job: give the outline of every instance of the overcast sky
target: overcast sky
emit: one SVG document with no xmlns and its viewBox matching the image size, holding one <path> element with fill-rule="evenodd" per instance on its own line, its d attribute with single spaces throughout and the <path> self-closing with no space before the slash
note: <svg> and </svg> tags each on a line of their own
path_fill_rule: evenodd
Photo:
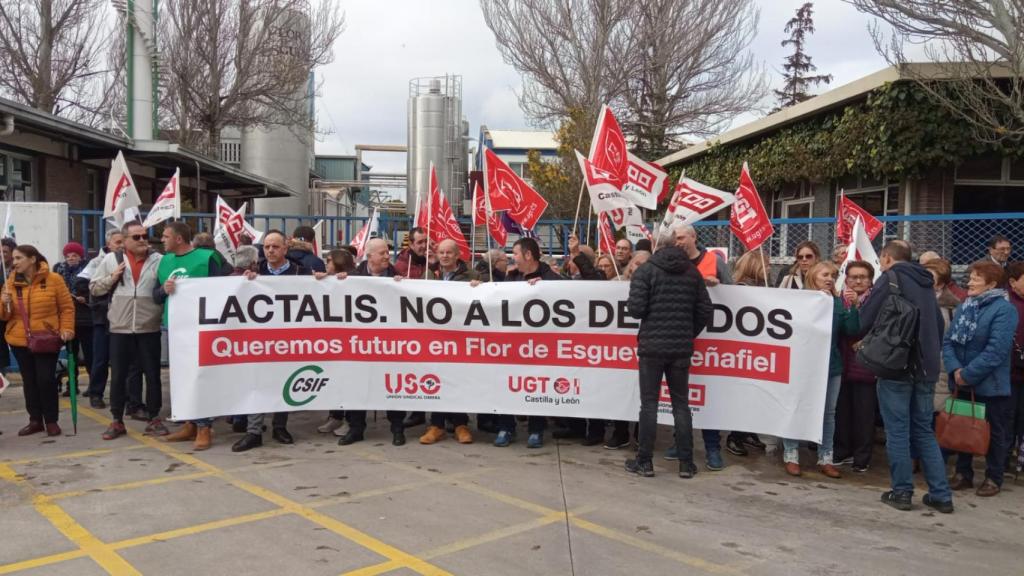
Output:
<svg viewBox="0 0 1024 576">
<path fill-rule="evenodd" d="M 502 60 L 475 0 L 343 0 L 347 28 L 335 45 L 335 62 L 317 71 L 322 87 L 317 107 L 320 129 L 329 131 L 317 144 L 317 154 L 353 154 L 355 144 L 406 144 L 406 111 L 409 80 L 415 77 L 455 74 L 463 76 L 463 112 L 470 124 L 470 137 L 477 137 L 481 124 L 504 129 L 531 128 L 530 123 L 518 107 L 517 94 L 521 87 L 520 75 Z M 834 75 L 832 87 L 840 86 L 887 66 L 884 60 L 876 53 L 867 27 L 871 19 L 840 0 L 815 1 L 815 33 L 809 40 L 807 50 L 820 72 Z M 788 50 L 780 47 L 785 24 L 804 0 L 755 0 L 761 8 L 757 37 L 751 49 L 768 68 L 774 88 L 781 83 L 781 63 Z M 392 154 L 367 154 L 364 159 L 378 171 L 404 170 L 404 155 Z"/>
</svg>

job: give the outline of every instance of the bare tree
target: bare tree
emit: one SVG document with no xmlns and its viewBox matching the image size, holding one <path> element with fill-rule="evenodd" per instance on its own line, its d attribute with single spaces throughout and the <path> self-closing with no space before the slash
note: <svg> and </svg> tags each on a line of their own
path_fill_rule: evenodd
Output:
<svg viewBox="0 0 1024 576">
<path fill-rule="evenodd" d="M 520 97 L 521 108 L 532 118 L 546 125 L 554 125 L 568 117 L 571 110 L 584 111 L 583 123 L 593 127 L 601 104 L 612 101 L 621 95 L 626 86 L 623 62 L 634 41 L 627 33 L 626 23 L 631 11 L 632 0 L 479 0 L 485 21 L 493 33 L 504 60 L 522 74 L 524 84 Z"/>
<path fill-rule="evenodd" d="M 227 126 L 247 127 L 298 126 L 311 129 L 314 121 L 308 110 L 310 71 L 333 60 L 332 45 L 344 28 L 344 19 L 334 0 L 325 0 L 312 9 L 306 0 L 170 0 L 164 4 L 160 32 L 163 73 L 164 124 L 179 143 L 199 149 L 212 156 L 217 156 L 221 130 Z"/>
<path fill-rule="evenodd" d="M 952 112 L 970 123 L 979 139 L 988 142 L 1020 141 L 1024 136 L 1024 0 L 846 0 L 862 11 L 875 16 L 891 27 L 891 33 L 876 24 L 871 28 L 877 47 L 891 64 L 908 64 L 907 46 L 924 44 L 925 57 L 935 63 L 932 67 L 904 67 L 904 73 L 917 80 L 928 93 Z"/>
<path fill-rule="evenodd" d="M 103 0 L 2 0 L 0 4 L 0 92 L 37 109 L 79 120 L 91 115 L 95 109 L 95 82 L 101 70 L 100 61 L 107 45 L 103 18 L 105 14 Z"/>
<path fill-rule="evenodd" d="M 524 84 L 519 102 L 528 116 L 546 125 L 558 124 L 573 116 L 574 131 L 592 131 L 601 103 L 612 104 L 641 156 L 651 158 L 681 145 L 682 135 L 706 136 L 715 133 L 738 114 L 752 109 L 765 93 L 764 73 L 755 68 L 752 54 L 747 49 L 756 32 L 758 13 L 751 0 L 480 0 L 484 17 L 504 58 L 523 75 Z"/>
<path fill-rule="evenodd" d="M 682 135 L 706 137 L 719 132 L 737 115 L 754 109 L 766 93 L 766 75 L 754 62 L 754 56 L 748 49 L 757 31 L 759 13 L 750 0 L 638 0 L 633 5 L 625 34 L 635 40 L 616 68 L 624 68 L 628 87 L 622 94 L 624 130 L 631 134 L 637 155 L 654 159 L 682 146 Z"/>
</svg>

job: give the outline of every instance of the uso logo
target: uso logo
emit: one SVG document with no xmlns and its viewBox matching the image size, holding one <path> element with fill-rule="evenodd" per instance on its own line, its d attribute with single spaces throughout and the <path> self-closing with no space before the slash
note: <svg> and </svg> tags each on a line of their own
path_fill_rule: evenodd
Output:
<svg viewBox="0 0 1024 576">
<path fill-rule="evenodd" d="M 436 374 L 419 375 L 412 373 L 386 373 L 385 378 L 385 388 L 389 396 L 400 397 L 413 397 L 436 396 L 440 391 L 442 382 Z"/>
</svg>

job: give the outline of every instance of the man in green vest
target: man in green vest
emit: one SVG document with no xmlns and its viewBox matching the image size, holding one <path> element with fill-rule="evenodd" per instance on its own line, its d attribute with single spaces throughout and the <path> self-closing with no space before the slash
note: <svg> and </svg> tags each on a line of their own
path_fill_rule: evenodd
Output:
<svg viewBox="0 0 1024 576">
<path fill-rule="evenodd" d="M 180 220 L 166 224 L 162 237 L 165 253 L 158 269 L 158 283 L 154 291 L 154 298 L 157 303 L 164 304 L 169 296 L 174 294 L 176 279 L 223 276 L 230 275 L 231 269 L 220 253 L 215 250 L 204 248 L 194 248 L 191 243 L 192 234 L 189 226 Z M 193 449 L 199 451 L 208 449 L 212 441 L 211 435 L 212 417 L 188 422 L 175 432 L 163 438 L 168 442 L 194 441 Z M 168 307 L 165 306 L 163 323 L 167 326 Z"/>
</svg>

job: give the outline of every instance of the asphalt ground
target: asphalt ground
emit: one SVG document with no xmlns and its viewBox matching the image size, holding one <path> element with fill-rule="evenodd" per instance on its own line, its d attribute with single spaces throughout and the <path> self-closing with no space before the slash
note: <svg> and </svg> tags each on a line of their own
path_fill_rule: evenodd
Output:
<svg viewBox="0 0 1024 576">
<path fill-rule="evenodd" d="M 294 413 L 289 426 L 297 443 L 285 447 L 264 436 L 264 447 L 237 455 L 229 447 L 238 437 L 222 419 L 215 424 L 215 444 L 210 450 L 193 454 L 190 443 L 169 444 L 141 435 L 145 423 L 128 421 L 129 436 L 108 442 L 100 438 L 110 416 L 80 400 L 78 435 L 72 437 L 68 400 L 62 402 L 63 437 L 15 436 L 26 421 L 20 387 L 14 387 L 0 402 L 0 574 L 90 575 L 95 574 L 309 574 L 612 575 L 711 574 L 749 575 L 830 574 L 1024 575 L 1024 487 L 1008 478 L 1002 494 L 985 500 L 970 493 L 956 494 L 956 514 L 943 516 L 920 505 L 923 486 L 919 484 L 913 512 L 898 512 L 878 502 L 888 483 L 882 445 L 869 472 L 832 481 L 812 470 L 813 454 L 804 452 L 805 475 L 794 479 L 762 454 L 740 458 L 725 454 L 727 469 L 713 473 L 702 469 L 694 480 L 679 479 L 676 463 L 657 459 L 655 479 L 626 475 L 622 463 L 629 453 L 548 438 L 543 449 L 527 450 L 523 434 L 510 448 L 494 448 L 492 435 L 475 432 L 476 443 L 462 446 L 451 439 L 425 447 L 415 441 L 424 428 L 409 429 L 407 446 L 393 448 L 383 414 L 371 422 L 366 441 L 345 448 L 316 430 L 325 413 Z M 659 452 L 670 442 L 670 429 L 659 429 Z M 698 458 L 704 457 L 697 434 Z"/>
</svg>

